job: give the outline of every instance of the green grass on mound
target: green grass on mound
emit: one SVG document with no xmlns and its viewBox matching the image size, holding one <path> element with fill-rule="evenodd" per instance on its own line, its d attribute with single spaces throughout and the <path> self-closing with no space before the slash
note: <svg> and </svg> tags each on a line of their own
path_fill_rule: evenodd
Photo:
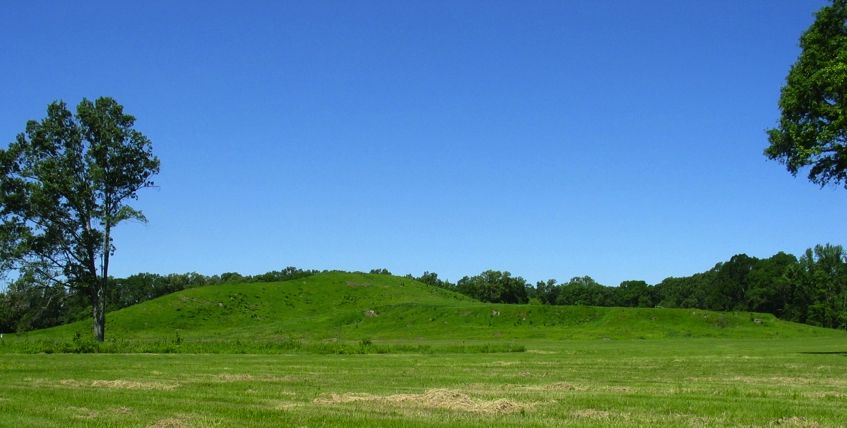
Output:
<svg viewBox="0 0 847 428">
<path fill-rule="evenodd" d="M 725 313 L 688 309 L 638 308 L 609 308 L 574 306 L 511 305 L 480 303 L 459 294 L 400 277 L 352 273 L 326 273 L 286 282 L 219 285 L 186 290 L 107 314 L 107 343 L 99 344 L 90 343 L 90 320 L 6 338 L 0 345 L 0 352 L 231 352 L 266 353 L 300 351 L 327 353 L 449 352 L 488 352 L 521 351 L 523 347 L 513 343 L 585 339 L 735 338 L 753 339 L 822 336 L 844 336 L 844 332 L 781 321 L 771 315 L 745 312 Z"/>
</svg>

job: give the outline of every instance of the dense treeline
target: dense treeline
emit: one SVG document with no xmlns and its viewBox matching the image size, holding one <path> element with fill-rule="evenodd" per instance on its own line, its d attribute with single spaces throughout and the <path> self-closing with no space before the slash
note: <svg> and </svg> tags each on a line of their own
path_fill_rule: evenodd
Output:
<svg viewBox="0 0 847 428">
<path fill-rule="evenodd" d="M 0 295 L 0 332 L 18 332 L 58 325 L 91 317 L 91 304 L 88 295 L 60 286 L 39 285 L 31 276 L 25 275 L 11 283 L 8 289 Z M 107 310 L 112 311 L 171 293 L 193 287 L 231 283 L 272 282 L 301 278 L 319 272 L 312 270 L 302 270 L 292 266 L 279 271 L 273 271 L 258 275 L 246 276 L 231 272 L 210 276 L 194 273 L 161 275 L 149 273 L 142 273 L 123 278 L 111 278 L 107 291 Z"/>
<path fill-rule="evenodd" d="M 428 272 L 416 279 L 432 285 L 452 289 L 482 301 L 496 303 L 526 303 L 532 301 L 543 304 L 604 306 L 694 308 L 722 311 L 750 311 L 771 313 L 786 320 L 833 328 L 847 328 L 847 255 L 841 246 L 820 245 L 806 251 L 800 258 L 781 252 L 767 259 L 760 259 L 741 254 L 716 265 L 708 271 L 681 278 L 670 277 L 655 285 L 650 285 L 643 281 L 625 281 L 616 287 L 601 285 L 588 276 L 576 277 L 561 285 L 554 279 L 537 282 L 534 287 L 521 277 L 512 277 L 509 272 L 488 271 L 476 276 L 463 278 L 454 284 L 438 279 L 437 274 Z"/>
<path fill-rule="evenodd" d="M 761 259 L 740 254 L 716 265 L 712 269 L 686 277 L 670 277 L 653 286 L 643 281 L 625 281 L 615 287 L 600 284 L 588 276 L 575 277 L 564 283 L 552 279 L 531 284 L 521 277 L 505 272 L 490 270 L 474 276 L 465 276 L 455 283 L 440 279 L 436 273 L 426 272 L 418 277 L 406 276 L 429 285 L 453 290 L 484 302 L 495 303 L 640 307 L 694 308 L 724 311 L 768 312 L 786 320 L 833 328 L 847 328 L 847 254 L 841 246 L 819 245 L 798 257 L 781 252 L 769 258 Z M 14 332 L 49 327 L 90 317 L 90 303 L 85 294 L 75 293 L 62 287 L 38 286 L 31 277 L 23 275 L 0 294 L 0 332 Z M 144 273 L 111 280 L 108 289 L 108 310 L 115 310 L 191 287 L 229 283 L 270 282 L 300 278 L 319 272 L 289 267 L 283 270 L 247 277 L 236 273 L 207 276 L 195 273 L 163 275 Z M 392 274 L 386 269 L 372 269 L 371 274 Z"/>
</svg>

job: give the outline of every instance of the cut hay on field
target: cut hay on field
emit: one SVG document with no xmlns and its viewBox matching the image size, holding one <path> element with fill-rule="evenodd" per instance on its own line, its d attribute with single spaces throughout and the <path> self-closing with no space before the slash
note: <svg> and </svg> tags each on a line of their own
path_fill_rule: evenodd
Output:
<svg viewBox="0 0 847 428">
<path fill-rule="evenodd" d="M 775 420 L 770 423 L 770 426 L 779 427 L 790 427 L 813 428 L 817 428 L 821 426 L 821 425 L 814 421 L 802 417 L 794 416 L 789 417 L 785 417 Z"/>
<path fill-rule="evenodd" d="M 594 409 L 581 409 L 573 412 L 573 416 L 582 419 L 587 419 L 605 421 L 609 420 L 611 417 L 611 413 L 607 411 L 600 410 Z"/>
<path fill-rule="evenodd" d="M 519 389 L 529 391 L 585 391 L 588 389 L 587 387 L 575 385 L 570 383 L 562 382 L 555 382 L 555 383 L 535 385 L 524 386 Z"/>
<path fill-rule="evenodd" d="M 59 380 L 60 385 L 73 388 L 96 388 L 119 389 L 142 390 L 174 390 L 178 385 L 158 382 L 144 382 L 124 380 L 100 380 L 84 381 L 69 379 Z"/>
<path fill-rule="evenodd" d="M 440 389 L 432 389 L 420 394 L 397 394 L 384 396 L 364 393 L 326 394 L 314 399 L 315 404 L 329 405 L 359 402 L 372 403 L 380 405 L 406 407 L 420 407 L 432 409 L 441 409 L 473 413 L 494 414 L 510 413 L 523 411 L 532 407 L 528 404 L 516 403 L 507 399 L 488 400 L 474 399 L 464 393 L 452 390 Z"/>
<path fill-rule="evenodd" d="M 187 422 L 183 419 L 177 418 L 165 418 L 159 420 L 152 424 L 147 427 L 150 428 L 177 428 L 181 427 L 186 426 Z"/>
</svg>

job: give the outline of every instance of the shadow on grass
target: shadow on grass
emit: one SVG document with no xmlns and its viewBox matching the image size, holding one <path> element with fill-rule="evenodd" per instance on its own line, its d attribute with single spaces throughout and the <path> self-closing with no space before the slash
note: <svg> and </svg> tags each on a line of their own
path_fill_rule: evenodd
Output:
<svg viewBox="0 0 847 428">
<path fill-rule="evenodd" d="M 809 351 L 807 352 L 800 352 L 800 354 L 815 355 L 838 355 L 847 357 L 847 351 Z"/>
</svg>

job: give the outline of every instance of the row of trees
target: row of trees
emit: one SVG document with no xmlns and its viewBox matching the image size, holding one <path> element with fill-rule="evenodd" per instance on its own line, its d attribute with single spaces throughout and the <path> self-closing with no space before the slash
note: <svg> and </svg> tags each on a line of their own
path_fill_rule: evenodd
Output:
<svg viewBox="0 0 847 428">
<path fill-rule="evenodd" d="M 686 277 L 670 277 L 653 286 L 643 281 L 625 281 L 616 287 L 601 285 L 589 276 L 575 277 L 561 284 L 556 280 L 539 281 L 533 286 L 521 277 L 514 277 L 510 273 L 490 270 L 475 276 L 464 277 L 455 284 L 439 279 L 436 273 L 427 272 L 415 279 L 431 285 L 451 289 L 484 302 L 501 303 L 520 303 L 535 302 L 539 304 L 639 307 L 699 308 L 720 311 L 748 311 L 772 313 L 782 319 L 833 328 L 847 328 L 847 254 L 841 246 L 827 244 L 808 249 L 800 258 L 781 252 L 769 258 L 761 259 L 740 254 L 725 262 L 719 263 L 709 270 Z"/>
<path fill-rule="evenodd" d="M 440 279 L 436 273 L 426 272 L 418 277 L 406 276 L 429 285 L 452 290 L 484 302 L 517 304 L 532 303 L 554 305 L 695 308 L 724 311 L 748 311 L 772 313 L 782 319 L 833 328 L 847 328 L 847 254 L 842 246 L 820 245 L 798 257 L 782 252 L 763 260 L 740 253 L 704 272 L 685 277 L 670 277 L 653 286 L 643 281 L 624 281 L 615 287 L 602 285 L 589 276 L 579 276 L 561 284 L 555 279 L 537 282 L 533 285 L 520 276 L 513 276 L 508 272 L 489 270 L 474 276 L 465 276 L 455 283 Z M 53 326 L 90 317 L 92 303 L 89 295 L 74 288 L 39 282 L 37 276 L 25 274 L 0 295 L 0 332 L 24 331 Z M 209 276 L 193 273 L 163 275 L 143 273 L 123 278 L 111 278 L 107 290 L 108 312 L 188 288 L 215 284 L 283 281 L 311 275 L 319 271 L 288 267 L 282 270 L 251 276 L 231 272 Z M 386 269 L 373 269 L 372 274 L 392 274 Z"/>
</svg>

